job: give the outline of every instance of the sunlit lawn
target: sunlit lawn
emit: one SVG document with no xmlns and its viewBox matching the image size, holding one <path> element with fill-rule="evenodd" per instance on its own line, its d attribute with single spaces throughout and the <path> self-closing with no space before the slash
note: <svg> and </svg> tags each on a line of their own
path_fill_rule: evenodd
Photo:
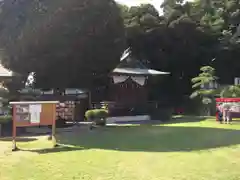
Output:
<svg viewBox="0 0 240 180">
<path fill-rule="evenodd" d="M 37 140 L 17 143 L 23 151 L 11 153 L 7 148 L 12 145 L 10 141 L 0 141 L 0 180 L 69 180 L 73 179 L 96 180 L 240 180 L 240 122 L 230 125 L 221 125 L 212 120 L 208 120 L 198 122 L 185 122 L 152 126 L 148 125 L 136 126 L 132 126 L 110 127 L 97 129 L 93 131 L 81 130 L 77 133 L 65 133 L 57 138 L 65 145 L 55 149 L 51 149 L 51 142 L 47 141 L 46 137 L 42 137 Z"/>
</svg>

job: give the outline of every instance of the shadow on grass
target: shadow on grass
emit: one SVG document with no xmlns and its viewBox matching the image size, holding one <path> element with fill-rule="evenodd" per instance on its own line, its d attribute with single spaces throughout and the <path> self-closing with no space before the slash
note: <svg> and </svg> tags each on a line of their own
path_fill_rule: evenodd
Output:
<svg viewBox="0 0 240 180">
<path fill-rule="evenodd" d="M 77 147 L 73 147 L 61 145 L 57 146 L 59 147 L 52 148 L 38 149 L 28 150 L 20 149 L 20 151 L 32 152 L 42 154 L 56 153 L 59 152 L 67 152 L 74 151 L 83 150 L 83 148 Z"/>
<path fill-rule="evenodd" d="M 58 139 L 59 143 L 72 145 L 77 147 L 81 147 L 85 149 L 103 149 L 107 150 L 128 151 L 162 152 L 192 151 L 199 150 L 203 150 L 215 148 L 225 147 L 240 144 L 240 130 L 224 129 L 216 128 L 194 127 L 182 127 L 160 126 L 142 125 L 140 126 L 119 126 L 103 128 L 96 129 L 90 132 L 88 131 L 83 131 L 76 133 L 65 133 L 61 135 L 58 135 Z"/>
<path fill-rule="evenodd" d="M 37 138 L 29 137 L 17 137 L 16 140 L 18 142 L 29 142 L 37 140 Z M 12 141 L 12 137 L 6 137 L 4 138 L 0 138 L 0 141 Z"/>
<path fill-rule="evenodd" d="M 199 116 L 174 116 L 171 121 L 165 122 L 165 124 L 169 124 L 184 123 L 199 122 L 204 121 L 209 118 L 202 116 L 203 117 Z"/>
</svg>

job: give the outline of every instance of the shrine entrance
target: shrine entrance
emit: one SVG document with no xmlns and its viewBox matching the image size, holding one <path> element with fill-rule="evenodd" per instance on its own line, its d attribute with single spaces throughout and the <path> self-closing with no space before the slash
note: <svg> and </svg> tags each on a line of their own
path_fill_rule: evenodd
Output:
<svg viewBox="0 0 240 180">
<path fill-rule="evenodd" d="M 123 76 L 124 77 L 118 76 L 114 76 L 114 84 L 112 84 L 112 99 L 117 102 L 131 105 L 132 104 L 142 103 L 147 102 L 148 97 L 147 92 L 147 87 L 139 84 L 137 82 L 133 81 L 131 77 L 127 77 Z M 117 83 L 118 82 L 117 79 L 120 78 L 128 78 L 126 81 Z"/>
</svg>

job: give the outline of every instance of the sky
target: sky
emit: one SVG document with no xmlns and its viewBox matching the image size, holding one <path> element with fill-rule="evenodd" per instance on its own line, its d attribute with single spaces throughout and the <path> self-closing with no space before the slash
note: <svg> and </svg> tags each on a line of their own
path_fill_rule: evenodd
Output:
<svg viewBox="0 0 240 180">
<path fill-rule="evenodd" d="M 162 11 L 160 7 L 162 3 L 164 0 L 115 0 L 116 2 L 127 5 L 128 6 L 141 5 L 139 4 L 149 3 L 155 6 L 155 7 L 159 12 L 163 12 Z M 188 1 L 194 1 L 192 0 L 185 0 Z"/>
<path fill-rule="evenodd" d="M 161 11 L 160 6 L 163 1 L 164 0 L 115 0 L 119 3 L 124 4 L 130 6 L 139 5 L 144 3 L 148 3 L 153 4 L 158 11 Z"/>
</svg>

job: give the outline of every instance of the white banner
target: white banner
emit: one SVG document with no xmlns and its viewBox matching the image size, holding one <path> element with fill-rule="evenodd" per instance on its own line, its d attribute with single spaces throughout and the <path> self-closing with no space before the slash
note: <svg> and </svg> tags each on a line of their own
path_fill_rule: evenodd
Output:
<svg viewBox="0 0 240 180">
<path fill-rule="evenodd" d="M 239 77 L 235 77 L 234 81 L 234 85 L 239 85 L 240 83 L 240 78 Z"/>
<path fill-rule="evenodd" d="M 29 105 L 30 118 L 30 122 L 33 123 L 40 123 L 40 114 L 42 110 L 41 104 L 35 104 L 33 105 Z"/>
<path fill-rule="evenodd" d="M 130 77 L 127 76 L 113 76 L 113 78 L 114 84 L 121 83 L 125 81 Z"/>
<path fill-rule="evenodd" d="M 146 78 L 147 77 L 131 77 L 131 79 L 137 83 L 142 86 L 145 84 Z"/>
</svg>

